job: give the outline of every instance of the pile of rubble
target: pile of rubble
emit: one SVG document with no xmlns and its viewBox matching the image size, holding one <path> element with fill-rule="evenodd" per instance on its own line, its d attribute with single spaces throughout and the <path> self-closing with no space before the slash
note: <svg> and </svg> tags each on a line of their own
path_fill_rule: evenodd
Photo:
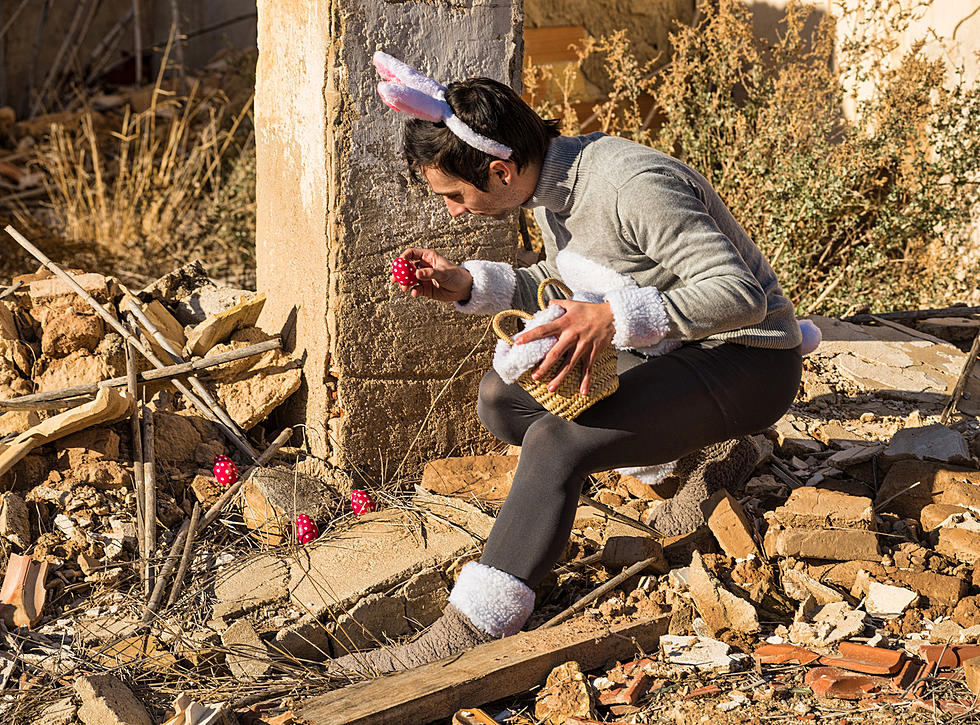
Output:
<svg viewBox="0 0 980 725">
<path fill-rule="evenodd" d="M 640 523 L 643 512 L 669 498 L 678 480 L 652 486 L 612 472 L 596 476 L 581 504 L 562 563 L 538 591 L 538 606 L 524 633 L 482 646 L 455 661 L 347 688 L 323 674 L 322 660 L 410 635 L 439 617 L 460 567 L 477 556 L 514 475 L 519 451 L 432 461 L 396 495 L 378 490 L 352 493 L 351 482 L 265 428 L 269 414 L 301 386 L 299 364 L 255 326 L 263 295 L 220 287 L 192 264 L 135 293 L 103 275 L 72 272 L 84 296 L 47 268 L 0 288 L 0 541 L 5 577 L 0 596 L 0 713 L 12 723 L 206 723 L 424 722 L 449 717 L 461 704 L 470 713 L 459 722 L 481 722 L 481 707 L 511 723 L 696 722 L 708 713 L 722 721 L 871 712 L 888 718 L 972 713 L 980 678 L 980 469 L 980 383 L 963 350 L 933 334 L 957 333 L 976 321 L 929 321 L 931 332 L 881 323 L 865 326 L 818 318 L 825 342 L 805 363 L 804 386 L 790 413 L 757 438 L 764 453 L 753 476 L 739 490 L 718 492 L 704 507 L 705 527 L 665 541 Z M 230 455 L 242 473 L 225 489 L 211 471 L 216 455 Z M 308 514 L 321 535 L 299 546 L 293 525 L 298 513 Z M 127 346 L 150 348 L 157 362 L 127 358 Z M 98 313 L 103 308 L 132 340 Z"/>
</svg>

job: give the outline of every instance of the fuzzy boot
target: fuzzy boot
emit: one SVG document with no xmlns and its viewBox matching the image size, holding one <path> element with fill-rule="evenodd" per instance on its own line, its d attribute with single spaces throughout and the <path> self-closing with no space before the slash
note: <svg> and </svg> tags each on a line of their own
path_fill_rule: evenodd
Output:
<svg viewBox="0 0 980 725">
<path fill-rule="evenodd" d="M 687 455 L 679 460 L 674 473 L 682 481 L 674 496 L 644 516 L 644 523 L 655 528 L 666 536 L 677 536 L 691 532 L 706 522 L 701 507 L 720 488 L 732 491 L 747 479 L 757 464 L 761 452 L 752 437 L 743 437 L 711 445 Z"/>
<path fill-rule="evenodd" d="M 410 643 L 389 649 L 382 648 L 367 652 L 350 654 L 327 662 L 327 674 L 346 674 L 374 676 L 412 668 L 452 656 L 494 639 L 514 634 L 521 629 L 533 610 L 535 593 L 520 580 L 505 572 L 472 561 L 464 566 L 450 595 L 448 604 L 443 614 L 426 632 Z"/>
</svg>

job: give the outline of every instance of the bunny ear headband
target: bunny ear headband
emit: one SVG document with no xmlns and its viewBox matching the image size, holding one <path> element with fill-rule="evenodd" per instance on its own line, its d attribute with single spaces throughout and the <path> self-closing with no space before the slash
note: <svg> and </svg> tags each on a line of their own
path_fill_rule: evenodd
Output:
<svg viewBox="0 0 980 725">
<path fill-rule="evenodd" d="M 468 145 L 499 159 L 508 160 L 513 152 L 509 147 L 479 134 L 457 117 L 445 98 L 446 87 L 390 55 L 377 50 L 372 59 L 378 72 L 385 80 L 378 84 L 377 89 L 384 103 L 391 108 L 416 118 L 433 122 L 442 122 L 458 137 Z"/>
</svg>

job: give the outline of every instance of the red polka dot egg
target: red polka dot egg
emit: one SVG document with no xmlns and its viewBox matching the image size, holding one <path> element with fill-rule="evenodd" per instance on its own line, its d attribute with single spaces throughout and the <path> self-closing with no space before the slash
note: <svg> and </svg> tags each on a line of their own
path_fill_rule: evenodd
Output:
<svg viewBox="0 0 980 725">
<path fill-rule="evenodd" d="M 397 258 L 392 263 L 392 277 L 399 285 L 410 287 L 418 284 L 418 279 L 416 275 L 416 268 L 413 262 L 403 258 Z"/>
<path fill-rule="evenodd" d="M 237 482 L 239 476 L 237 468 L 230 458 L 223 455 L 219 455 L 214 458 L 213 471 L 216 480 L 224 486 L 228 486 Z"/>
<path fill-rule="evenodd" d="M 353 512 L 357 515 L 361 515 L 372 512 L 376 510 L 376 505 L 374 501 L 368 493 L 360 489 L 353 489 L 351 496 L 351 507 Z"/>
<path fill-rule="evenodd" d="M 297 540 L 300 545 L 305 545 L 315 540 L 319 535 L 318 529 L 314 521 L 307 514 L 300 514 L 296 520 L 296 534 Z"/>
</svg>

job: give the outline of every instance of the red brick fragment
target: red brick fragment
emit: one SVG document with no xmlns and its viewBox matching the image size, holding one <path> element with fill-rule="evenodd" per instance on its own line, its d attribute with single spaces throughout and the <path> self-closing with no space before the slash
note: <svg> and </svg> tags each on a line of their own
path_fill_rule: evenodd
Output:
<svg viewBox="0 0 980 725">
<path fill-rule="evenodd" d="M 819 659 L 820 655 L 804 648 L 787 644 L 764 644 L 754 650 L 753 656 L 759 664 L 781 664 L 792 663 L 804 665 L 812 663 Z"/>
<path fill-rule="evenodd" d="M 903 691 L 909 688 L 913 683 L 921 678 L 925 670 L 929 665 L 922 660 L 916 657 L 911 657 L 906 659 L 899 673 L 893 678 L 892 682 L 894 687 Z"/>
<path fill-rule="evenodd" d="M 819 697 L 860 700 L 870 693 L 877 691 L 879 687 L 870 676 L 859 675 L 832 667 L 816 667 L 807 672 L 804 681 L 813 691 L 815 695 Z"/>
<path fill-rule="evenodd" d="M 600 703 L 607 706 L 616 705 L 635 705 L 648 691 L 653 679 L 640 668 L 627 685 L 601 693 L 599 697 Z"/>
<path fill-rule="evenodd" d="M 980 645 L 952 645 L 932 644 L 919 647 L 919 654 L 925 658 L 927 662 L 937 664 L 942 668 L 954 668 L 959 667 L 967 660 L 980 657 Z"/>
<path fill-rule="evenodd" d="M 901 670 L 906 658 L 904 651 L 887 649 L 849 642 L 843 642 L 838 646 L 840 657 L 832 657 L 826 656 L 820 657 L 820 664 L 828 666 L 834 666 L 867 674 L 882 676 L 897 674 Z"/>
<path fill-rule="evenodd" d="M 716 695 L 722 693 L 722 688 L 714 683 L 710 685 L 693 690 L 686 695 L 684 699 L 693 699 L 701 697 Z"/>
</svg>

